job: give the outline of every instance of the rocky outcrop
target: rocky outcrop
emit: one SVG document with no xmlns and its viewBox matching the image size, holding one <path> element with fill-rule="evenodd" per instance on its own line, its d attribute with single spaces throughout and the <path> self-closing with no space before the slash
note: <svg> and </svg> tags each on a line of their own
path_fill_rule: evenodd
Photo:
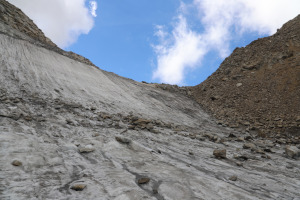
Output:
<svg viewBox="0 0 300 200">
<path fill-rule="evenodd" d="M 205 109 L 213 114 L 224 125 L 235 128 L 239 127 L 258 132 L 262 137 L 278 135 L 278 137 L 285 136 L 292 138 L 300 133 L 300 49 L 300 15 L 287 23 L 272 36 L 256 40 L 244 48 L 236 48 L 231 55 L 223 61 L 218 70 L 202 83 L 194 87 L 190 88 L 193 96 Z"/>
<path fill-rule="evenodd" d="M 42 31 L 36 26 L 34 22 L 19 9 L 5 0 L 0 0 L 0 16 L 1 22 L 19 31 L 36 40 L 46 44 L 53 47 L 57 47 L 50 39 L 46 37 Z"/>
</svg>

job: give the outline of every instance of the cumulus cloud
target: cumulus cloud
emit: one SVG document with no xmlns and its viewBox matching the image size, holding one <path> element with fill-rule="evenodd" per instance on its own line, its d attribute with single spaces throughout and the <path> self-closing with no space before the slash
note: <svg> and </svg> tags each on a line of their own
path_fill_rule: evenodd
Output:
<svg viewBox="0 0 300 200">
<path fill-rule="evenodd" d="M 158 59 L 157 57 L 158 66 L 157 70 L 153 73 L 153 78 L 159 78 L 162 82 L 174 84 L 182 82 L 185 68 L 193 68 L 200 61 L 202 57 L 206 52 L 203 46 L 201 36 L 189 29 L 185 18 L 179 15 L 178 20 L 179 20 L 171 36 L 164 30 L 162 26 L 157 26 L 157 30 L 155 34 L 160 40 L 160 44 L 153 47 L 157 53 Z"/>
<path fill-rule="evenodd" d="M 89 9 L 86 4 L 87 0 L 22 0 L 7 0 L 18 7 L 35 22 L 38 26 L 45 34 L 48 37 L 59 46 L 63 48 L 67 47 L 77 41 L 78 37 L 82 34 L 88 34 L 94 25 L 94 21 L 93 17 L 96 17 L 97 1 L 89 1 Z"/>
<path fill-rule="evenodd" d="M 299 14 L 300 8 L 300 0 L 253 0 L 249 1 L 243 0 L 195 0 L 190 4 L 186 4 L 182 3 L 179 10 L 179 17 L 177 17 L 177 22 L 170 34 L 160 28 L 157 29 L 155 34 L 160 40 L 159 44 L 153 46 L 157 56 L 157 67 L 153 73 L 153 79 L 172 84 L 182 84 L 187 69 L 201 66 L 201 62 L 206 53 L 212 51 L 216 51 L 222 59 L 230 54 L 230 44 L 237 36 L 241 36 L 246 32 L 255 32 L 259 34 L 272 34 L 286 22 Z M 193 30 L 189 26 L 186 15 L 191 8 L 197 10 L 194 20 L 198 23 L 201 28 L 201 32 Z"/>
</svg>

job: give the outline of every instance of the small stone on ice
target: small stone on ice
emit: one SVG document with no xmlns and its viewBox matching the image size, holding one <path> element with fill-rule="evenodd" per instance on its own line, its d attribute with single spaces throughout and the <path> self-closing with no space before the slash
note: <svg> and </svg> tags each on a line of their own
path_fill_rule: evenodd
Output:
<svg viewBox="0 0 300 200">
<path fill-rule="evenodd" d="M 228 179 L 232 181 L 237 181 L 237 176 L 232 176 Z"/>
<path fill-rule="evenodd" d="M 75 184 L 70 188 L 73 190 L 77 191 L 81 191 L 85 189 L 86 187 L 86 185 L 84 184 Z"/>
<path fill-rule="evenodd" d="M 88 145 L 84 147 L 79 149 L 79 152 L 82 153 L 89 153 L 95 151 L 95 149 L 92 145 Z"/>
<path fill-rule="evenodd" d="M 217 149 L 213 151 L 213 155 L 218 158 L 226 158 L 226 149 L 220 149 L 222 150 Z"/>
<path fill-rule="evenodd" d="M 128 144 L 131 143 L 131 140 L 127 138 L 116 136 L 115 139 L 119 142 L 124 144 Z"/>
<path fill-rule="evenodd" d="M 151 180 L 149 178 L 145 177 L 141 178 L 138 179 L 138 184 L 145 184 L 149 182 Z"/>
<path fill-rule="evenodd" d="M 285 151 L 286 155 L 290 158 L 295 158 L 300 157 L 300 150 L 295 146 L 286 146 Z"/>
<path fill-rule="evenodd" d="M 18 160 L 14 160 L 11 164 L 15 166 L 21 166 L 22 164 L 22 162 Z"/>
</svg>

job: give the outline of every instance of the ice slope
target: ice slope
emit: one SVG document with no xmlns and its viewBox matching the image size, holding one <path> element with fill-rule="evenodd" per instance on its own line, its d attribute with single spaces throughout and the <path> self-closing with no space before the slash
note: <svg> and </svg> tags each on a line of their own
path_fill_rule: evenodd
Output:
<svg viewBox="0 0 300 200">
<path fill-rule="evenodd" d="M 112 199 L 119 200 L 166 199 L 299 199 L 300 177 L 300 161 L 286 158 L 283 147 L 267 140 L 261 141 L 252 136 L 251 142 L 269 149 L 274 153 L 259 153 L 242 148 L 244 143 L 228 137 L 231 132 L 239 138 L 243 133 L 219 125 L 192 100 L 180 94 L 170 93 L 147 84 L 136 82 L 73 60 L 47 48 L 40 44 L 13 30 L 1 25 L 0 44 L 0 192 L 0 199 L 8 200 L 33 199 L 89 199 L 93 200 Z M 227 149 L 227 159 L 218 159 L 213 156 L 213 149 L 222 148 Z M 85 185 L 84 191 L 77 191 L 70 188 L 77 184 Z M 137 183 L 142 176 L 150 179 L 145 185 Z M 16 160 L 23 164 L 17 166 L 11 164 Z M 236 175 L 237 181 L 229 180 Z"/>
<path fill-rule="evenodd" d="M 208 115 L 201 111 L 200 107 L 194 102 L 182 96 L 180 97 L 155 88 L 143 83 L 136 82 L 125 78 L 120 77 L 112 73 L 106 72 L 94 67 L 89 66 L 41 47 L 37 47 L 30 43 L 20 40 L 15 40 L 4 35 L 1 35 L 1 46 L 0 53 L 2 62 L 1 69 L 1 84 L 3 87 L 10 88 L 10 92 L 19 93 L 21 87 L 32 94 L 36 93 L 43 98 L 58 98 L 63 101 L 73 101 L 89 107 L 96 107 L 103 111 L 128 113 L 132 111 L 148 118 L 159 118 L 168 121 L 193 125 L 196 125 L 200 120 L 207 119 Z"/>
</svg>

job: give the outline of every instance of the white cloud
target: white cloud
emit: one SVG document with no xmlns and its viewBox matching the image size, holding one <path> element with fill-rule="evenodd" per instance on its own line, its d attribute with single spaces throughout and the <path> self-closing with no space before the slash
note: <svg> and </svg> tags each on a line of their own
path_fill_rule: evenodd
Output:
<svg viewBox="0 0 300 200">
<path fill-rule="evenodd" d="M 180 4 L 178 22 L 171 33 L 163 32 L 163 38 L 160 28 L 154 33 L 160 38 L 160 42 L 154 49 L 157 55 L 157 68 L 153 73 L 153 78 L 171 84 L 182 84 L 187 69 L 201 66 L 201 61 L 205 54 L 212 50 L 217 51 L 222 58 L 224 58 L 229 55 L 230 51 L 229 47 L 231 42 L 238 36 L 242 36 L 243 33 L 251 31 L 260 34 L 272 34 L 286 22 L 299 14 L 300 8 L 300 0 L 253 0 L 249 1 L 243 0 L 194 0 L 192 4 Z M 193 16 L 204 31 L 199 32 L 190 29 L 186 19 L 186 15 L 191 8 L 197 10 L 197 16 Z"/>
<path fill-rule="evenodd" d="M 232 26 L 234 26 L 243 31 L 256 31 L 262 34 L 271 34 L 275 33 L 276 29 L 281 27 L 284 23 L 298 15 L 300 10 L 300 1 L 298 0 L 250 0 L 252 1 L 240 0 L 194 0 L 194 5 L 198 8 L 199 14 L 201 18 L 201 22 L 208 26 L 208 27 L 217 25 L 221 22 L 224 27 L 228 29 Z"/>
<path fill-rule="evenodd" d="M 169 34 L 164 31 L 162 26 L 158 26 L 155 34 L 160 38 L 161 44 L 154 46 L 154 48 L 158 56 L 157 59 L 158 69 L 154 72 L 153 77 L 154 79 L 158 78 L 163 82 L 173 84 L 182 83 L 183 79 L 184 71 L 187 67 L 192 68 L 199 62 L 206 51 L 203 47 L 202 41 L 200 36 L 194 32 L 190 30 L 184 17 L 179 16 L 179 21 L 172 33 L 172 35 L 170 38 Z M 168 36 L 169 40 L 165 38 Z"/>
<path fill-rule="evenodd" d="M 91 1 L 89 2 L 90 6 L 90 11 L 93 17 L 97 17 L 96 11 L 97 9 L 97 2 L 95 1 Z"/>
<path fill-rule="evenodd" d="M 93 16 L 96 16 L 97 3 L 94 1 L 90 1 L 90 11 L 88 7 L 87 9 L 86 2 L 87 0 L 25 0 L 7 0 L 11 3 L 15 5 L 21 9 L 24 13 L 30 17 L 45 34 L 49 38 L 60 47 L 64 48 L 72 44 L 77 41 L 78 37 L 82 34 L 88 34 L 94 25 L 94 21 Z"/>
</svg>

